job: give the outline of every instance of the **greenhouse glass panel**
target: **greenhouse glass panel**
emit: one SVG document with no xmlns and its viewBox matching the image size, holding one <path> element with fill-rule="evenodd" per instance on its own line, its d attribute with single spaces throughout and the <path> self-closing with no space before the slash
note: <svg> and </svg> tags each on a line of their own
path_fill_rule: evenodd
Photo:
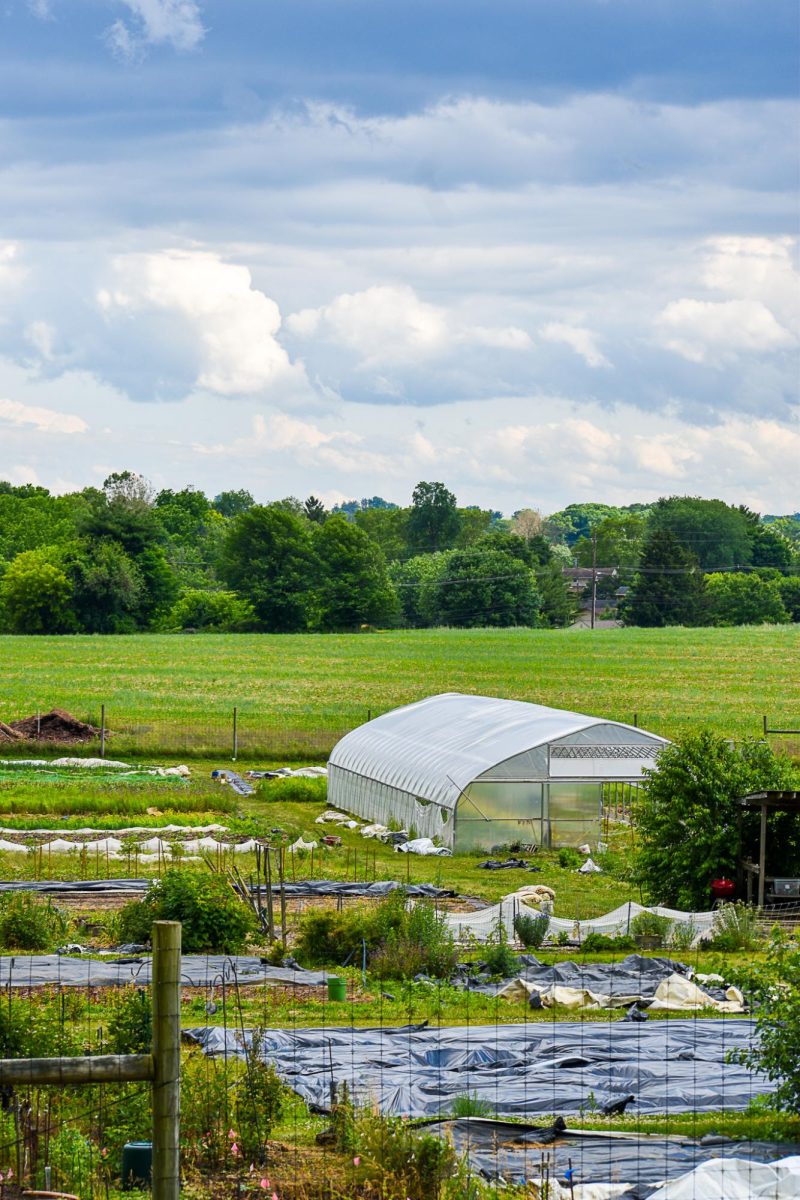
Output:
<svg viewBox="0 0 800 1200">
<path fill-rule="evenodd" d="M 507 846 L 516 842 L 541 845 L 543 836 L 542 785 L 537 783 L 473 783 L 457 802 L 454 849 L 457 853 L 479 850 L 489 851 L 496 846 Z"/>
<path fill-rule="evenodd" d="M 602 784 L 596 783 L 565 782 L 549 784 L 549 812 L 550 846 L 576 846 L 588 841 L 598 841 L 600 834 L 602 795 Z"/>
</svg>

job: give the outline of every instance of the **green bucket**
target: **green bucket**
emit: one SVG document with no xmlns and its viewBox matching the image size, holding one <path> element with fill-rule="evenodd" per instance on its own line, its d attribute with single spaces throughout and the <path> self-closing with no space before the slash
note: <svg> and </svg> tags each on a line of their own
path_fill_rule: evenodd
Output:
<svg viewBox="0 0 800 1200">
<path fill-rule="evenodd" d="M 121 1173 L 123 1190 L 130 1190 L 136 1187 L 150 1186 L 152 1171 L 152 1141 L 146 1141 L 128 1142 L 123 1146 L 122 1155 L 122 1166 Z"/>
<path fill-rule="evenodd" d="M 338 977 L 328 977 L 327 983 L 328 991 L 328 999 L 331 1001 L 346 1001 L 346 980 Z"/>
</svg>

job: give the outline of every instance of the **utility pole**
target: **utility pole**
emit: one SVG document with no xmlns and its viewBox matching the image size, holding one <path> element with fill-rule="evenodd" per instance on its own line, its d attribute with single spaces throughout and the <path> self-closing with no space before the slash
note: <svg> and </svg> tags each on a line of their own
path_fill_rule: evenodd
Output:
<svg viewBox="0 0 800 1200">
<path fill-rule="evenodd" d="M 592 568 L 591 613 L 591 628 L 594 629 L 596 620 L 597 588 L 597 534 L 596 529 L 592 529 Z"/>
</svg>

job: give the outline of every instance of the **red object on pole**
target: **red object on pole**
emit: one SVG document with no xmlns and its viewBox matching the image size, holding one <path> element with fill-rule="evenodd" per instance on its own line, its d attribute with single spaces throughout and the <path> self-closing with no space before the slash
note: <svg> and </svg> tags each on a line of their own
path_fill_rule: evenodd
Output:
<svg viewBox="0 0 800 1200">
<path fill-rule="evenodd" d="M 731 900 L 735 897 L 736 887 L 734 881 L 724 877 L 712 880 L 711 887 L 711 895 L 714 900 Z"/>
</svg>

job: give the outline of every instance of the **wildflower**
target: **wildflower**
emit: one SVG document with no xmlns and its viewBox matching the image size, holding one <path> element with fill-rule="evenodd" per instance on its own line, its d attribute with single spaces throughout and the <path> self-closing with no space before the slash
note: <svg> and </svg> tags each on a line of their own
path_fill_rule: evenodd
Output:
<svg viewBox="0 0 800 1200">
<path fill-rule="evenodd" d="M 360 1165 L 361 1160 L 359 1156 L 355 1156 L 353 1159 L 353 1165 L 357 1167 Z"/>
<path fill-rule="evenodd" d="M 234 1157 L 239 1157 L 240 1153 L 237 1143 L 234 1142 L 231 1147 L 231 1152 Z"/>
<path fill-rule="evenodd" d="M 270 1186 L 269 1180 L 265 1178 L 261 1178 L 259 1187 L 263 1190 L 268 1190 Z"/>
</svg>

